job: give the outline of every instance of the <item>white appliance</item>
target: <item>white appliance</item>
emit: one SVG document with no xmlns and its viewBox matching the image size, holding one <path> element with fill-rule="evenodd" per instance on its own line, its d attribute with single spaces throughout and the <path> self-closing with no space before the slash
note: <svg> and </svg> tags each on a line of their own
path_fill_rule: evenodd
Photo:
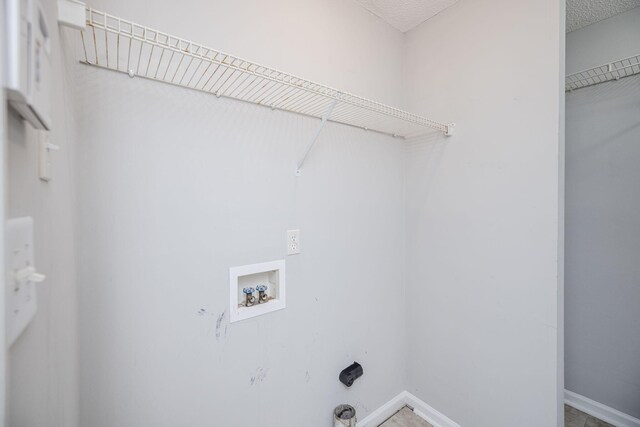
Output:
<svg viewBox="0 0 640 427">
<path fill-rule="evenodd" d="M 7 98 L 11 106 L 26 120 L 35 128 L 49 130 L 51 126 L 51 107 L 50 103 L 51 81 L 51 46 L 50 33 L 41 3 L 37 0 L 6 0 L 6 38 L 7 42 L 6 77 Z"/>
</svg>

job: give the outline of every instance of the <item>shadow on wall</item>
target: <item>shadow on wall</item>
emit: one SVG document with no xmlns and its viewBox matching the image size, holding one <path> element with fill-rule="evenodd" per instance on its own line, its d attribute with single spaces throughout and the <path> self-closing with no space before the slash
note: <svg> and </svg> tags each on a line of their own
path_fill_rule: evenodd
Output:
<svg viewBox="0 0 640 427">
<path fill-rule="evenodd" d="M 572 107 L 567 109 L 567 120 L 587 114 L 601 114 L 603 119 L 612 108 L 612 103 L 618 108 L 623 108 L 631 111 L 636 110 L 640 118 L 640 76 L 633 76 L 617 81 L 608 82 L 566 94 L 567 103 Z M 567 162 L 573 162 L 587 155 L 595 154 L 594 152 L 601 150 L 613 143 L 618 144 L 626 143 L 628 145 L 634 141 L 624 137 L 635 132 L 640 126 L 640 120 L 615 127 L 602 126 L 597 128 L 598 138 L 591 144 L 584 144 L 584 140 L 573 149 L 573 156 Z M 577 128 L 570 131 L 577 137 L 583 135 L 586 130 Z"/>
</svg>

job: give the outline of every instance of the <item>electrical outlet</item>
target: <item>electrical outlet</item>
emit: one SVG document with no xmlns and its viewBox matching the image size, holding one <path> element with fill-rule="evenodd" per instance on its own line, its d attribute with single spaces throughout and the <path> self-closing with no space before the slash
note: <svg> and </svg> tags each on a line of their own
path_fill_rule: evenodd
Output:
<svg viewBox="0 0 640 427">
<path fill-rule="evenodd" d="M 287 255 L 293 255 L 301 253 L 300 236 L 300 230 L 296 229 L 297 230 L 287 230 Z"/>
<path fill-rule="evenodd" d="M 6 224 L 6 253 L 5 266 L 7 275 L 6 284 L 8 288 L 6 292 L 7 328 L 7 335 L 9 346 L 14 342 L 35 316 L 37 309 L 36 284 L 45 280 L 44 275 L 37 273 L 34 264 L 33 231 L 33 220 L 29 217 L 9 219 Z"/>
</svg>

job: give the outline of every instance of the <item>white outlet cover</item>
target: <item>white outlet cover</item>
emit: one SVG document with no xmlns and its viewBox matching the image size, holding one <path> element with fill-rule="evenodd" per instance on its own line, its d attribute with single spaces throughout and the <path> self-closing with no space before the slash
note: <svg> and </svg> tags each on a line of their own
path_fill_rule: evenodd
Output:
<svg viewBox="0 0 640 427">
<path fill-rule="evenodd" d="M 34 266 L 33 231 L 33 219 L 29 217 L 8 219 L 6 230 L 6 253 L 5 265 L 7 277 L 6 284 L 6 306 L 7 338 L 9 346 L 13 344 L 35 316 L 37 309 L 36 284 L 30 280 L 19 281 L 16 276 L 21 270 Z"/>
<path fill-rule="evenodd" d="M 301 247 L 300 232 L 299 228 L 294 230 L 287 230 L 287 254 L 290 255 L 301 254 Z"/>
</svg>

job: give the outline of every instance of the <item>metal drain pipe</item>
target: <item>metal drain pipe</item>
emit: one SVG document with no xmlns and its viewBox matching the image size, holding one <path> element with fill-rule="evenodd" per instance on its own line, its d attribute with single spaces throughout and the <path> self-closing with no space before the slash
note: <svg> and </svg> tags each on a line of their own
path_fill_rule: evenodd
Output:
<svg viewBox="0 0 640 427">
<path fill-rule="evenodd" d="M 356 427 L 356 410 L 350 405 L 345 404 L 341 404 L 335 408 L 334 413 L 334 427 Z"/>
</svg>

